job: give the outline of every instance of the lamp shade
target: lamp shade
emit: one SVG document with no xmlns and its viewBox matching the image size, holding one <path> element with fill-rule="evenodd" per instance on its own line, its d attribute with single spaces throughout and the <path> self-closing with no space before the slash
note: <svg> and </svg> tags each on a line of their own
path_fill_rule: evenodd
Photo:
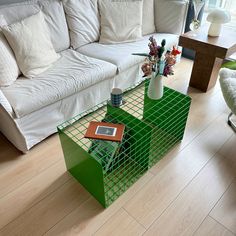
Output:
<svg viewBox="0 0 236 236">
<path fill-rule="evenodd" d="M 214 10 L 208 14 L 207 18 L 207 22 L 208 21 L 212 23 L 221 24 L 227 23 L 231 20 L 231 16 L 230 16 L 229 12 L 223 9 L 216 9 Z"/>
<path fill-rule="evenodd" d="M 227 23 L 231 20 L 231 16 L 230 16 L 229 12 L 223 9 L 216 9 L 214 10 L 208 14 L 207 19 L 207 21 L 211 22 L 211 24 L 209 28 L 208 35 L 214 37 L 216 37 L 220 35 L 222 24 Z"/>
</svg>

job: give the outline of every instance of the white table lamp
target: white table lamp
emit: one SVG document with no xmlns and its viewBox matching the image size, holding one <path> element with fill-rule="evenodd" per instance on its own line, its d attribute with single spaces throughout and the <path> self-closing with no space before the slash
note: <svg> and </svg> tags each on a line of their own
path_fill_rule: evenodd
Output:
<svg viewBox="0 0 236 236">
<path fill-rule="evenodd" d="M 216 9 L 214 10 L 208 14 L 207 19 L 207 21 L 211 22 L 211 24 L 209 28 L 208 35 L 214 37 L 216 37 L 220 35 L 222 24 L 227 23 L 231 20 L 231 16 L 230 16 L 229 12 L 223 9 Z"/>
</svg>

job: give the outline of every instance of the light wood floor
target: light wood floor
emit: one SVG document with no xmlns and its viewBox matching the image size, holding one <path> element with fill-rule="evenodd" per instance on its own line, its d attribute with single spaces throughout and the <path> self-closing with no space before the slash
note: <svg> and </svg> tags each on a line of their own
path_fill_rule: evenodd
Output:
<svg viewBox="0 0 236 236">
<path fill-rule="evenodd" d="M 110 236 L 149 235 L 157 236 L 174 235 L 216 236 L 225 235 L 236 235 L 236 134 L 227 126 L 226 122 L 229 111 L 225 104 L 218 85 L 206 94 L 193 89 L 188 89 L 188 82 L 192 65 L 191 61 L 184 59 L 175 67 L 176 75 L 165 80 L 167 85 L 191 96 L 192 100 L 191 109 L 183 141 L 156 165 L 152 168 L 122 196 L 105 211 L 94 198 L 89 195 L 84 188 L 66 172 L 60 143 L 57 135 L 53 135 L 35 147 L 24 156 L 17 150 L 0 134 L 0 235 L 8 236 L 15 235 L 29 236 L 44 235 L 106 235 Z"/>
</svg>

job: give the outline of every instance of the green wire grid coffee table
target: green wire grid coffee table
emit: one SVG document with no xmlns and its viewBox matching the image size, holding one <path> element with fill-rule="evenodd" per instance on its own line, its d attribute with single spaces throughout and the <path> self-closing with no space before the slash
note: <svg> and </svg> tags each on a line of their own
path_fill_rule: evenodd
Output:
<svg viewBox="0 0 236 236">
<path fill-rule="evenodd" d="M 158 100 L 152 100 L 147 97 L 147 90 L 149 81 L 145 81 L 134 89 L 125 93 L 124 96 L 125 104 L 118 108 L 112 107 L 109 101 L 93 108 L 89 112 L 83 113 L 60 125 L 58 129 L 67 169 L 104 207 L 108 207 L 112 203 L 146 172 L 146 171 L 160 160 L 177 143 L 181 141 L 183 137 L 190 106 L 191 98 L 167 87 L 164 88 L 164 97 Z M 84 136 L 91 121 L 101 121 L 124 124 L 126 128 L 123 139 L 121 143 L 107 141 L 87 139 Z"/>
</svg>

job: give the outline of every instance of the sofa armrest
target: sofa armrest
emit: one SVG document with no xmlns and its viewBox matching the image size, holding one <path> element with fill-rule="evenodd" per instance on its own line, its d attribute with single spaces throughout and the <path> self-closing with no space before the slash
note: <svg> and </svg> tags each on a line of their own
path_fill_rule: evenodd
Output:
<svg viewBox="0 0 236 236">
<path fill-rule="evenodd" d="M 155 0 L 154 6 L 155 20 L 156 31 L 159 33 L 170 33 L 179 35 L 183 33 L 186 21 L 187 11 L 188 11 L 189 1 L 187 0 Z"/>
<path fill-rule="evenodd" d="M 12 117 L 13 112 L 12 108 L 10 104 L 5 96 L 0 89 L 0 104 Z"/>
</svg>

